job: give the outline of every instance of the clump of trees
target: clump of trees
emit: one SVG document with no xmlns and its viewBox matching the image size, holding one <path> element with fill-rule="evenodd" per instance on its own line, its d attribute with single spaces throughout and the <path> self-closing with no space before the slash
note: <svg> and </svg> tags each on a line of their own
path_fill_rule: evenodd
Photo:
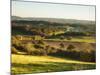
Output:
<svg viewBox="0 0 100 75">
<path fill-rule="evenodd" d="M 59 44 L 59 47 L 57 48 L 51 46 L 47 44 L 42 40 L 37 40 L 37 42 L 35 43 L 30 42 L 26 43 L 26 44 L 17 39 L 17 37 L 12 37 L 12 46 L 11 50 L 13 50 L 11 52 L 15 54 L 18 54 L 20 52 L 26 52 L 26 54 L 31 55 L 42 55 L 47 56 L 48 55 L 59 56 L 64 58 L 68 58 L 84 61 L 88 61 L 95 62 L 96 61 L 95 56 L 95 52 L 97 51 L 93 50 L 84 50 L 86 49 L 82 50 L 77 50 L 75 46 L 71 44 L 67 46 L 67 49 L 63 42 Z"/>
<path fill-rule="evenodd" d="M 77 60 L 91 62 L 95 62 L 96 61 L 95 54 L 96 51 L 94 50 L 90 50 L 90 52 L 89 52 L 85 50 L 76 50 L 76 47 L 75 46 L 70 44 L 66 49 L 67 50 L 62 49 L 63 48 L 64 48 L 63 44 L 61 42 L 60 46 L 61 45 L 61 50 L 60 48 L 58 49 L 57 50 L 55 53 L 50 53 L 50 55 L 61 57 L 65 58 L 69 58 Z"/>
</svg>

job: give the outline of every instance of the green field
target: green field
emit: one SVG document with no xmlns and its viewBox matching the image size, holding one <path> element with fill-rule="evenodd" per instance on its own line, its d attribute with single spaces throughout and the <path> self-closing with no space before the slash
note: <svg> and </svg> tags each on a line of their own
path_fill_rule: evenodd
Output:
<svg viewBox="0 0 100 75">
<path fill-rule="evenodd" d="M 51 72 L 66 71 L 81 70 L 85 70 L 94 69 L 96 68 L 96 64 L 94 63 L 88 62 L 84 62 L 73 60 L 60 58 L 49 56 L 36 56 L 24 55 L 20 55 L 12 54 L 12 67 L 11 69 L 13 74 L 21 74 L 32 73 L 36 73 Z"/>
</svg>

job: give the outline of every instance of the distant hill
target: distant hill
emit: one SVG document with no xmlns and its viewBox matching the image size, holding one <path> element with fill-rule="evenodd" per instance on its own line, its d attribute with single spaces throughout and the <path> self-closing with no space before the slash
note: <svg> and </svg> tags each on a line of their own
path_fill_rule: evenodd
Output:
<svg viewBox="0 0 100 75">
<path fill-rule="evenodd" d="M 95 21 L 81 20 L 70 19 L 66 19 L 54 18 L 43 18 L 29 17 L 23 17 L 15 16 L 11 16 L 11 20 L 21 20 L 34 21 L 46 21 L 51 22 L 62 23 L 66 23 L 75 24 L 73 23 L 78 24 L 90 24 L 88 25 L 93 24 L 91 25 L 95 24 Z"/>
<path fill-rule="evenodd" d="M 11 20 L 19 20 L 23 19 L 23 18 L 16 16 L 11 16 Z"/>
</svg>

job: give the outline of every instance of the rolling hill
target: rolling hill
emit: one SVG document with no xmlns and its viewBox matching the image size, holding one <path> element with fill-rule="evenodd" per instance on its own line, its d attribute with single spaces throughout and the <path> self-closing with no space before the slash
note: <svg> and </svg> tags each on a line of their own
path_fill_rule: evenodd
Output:
<svg viewBox="0 0 100 75">
<path fill-rule="evenodd" d="M 49 22 L 62 23 L 67 24 L 65 23 L 76 24 L 88 24 L 90 25 L 93 24 L 91 25 L 95 24 L 95 21 L 81 20 L 72 19 L 68 19 L 54 18 L 44 18 L 30 17 L 23 17 L 15 16 L 11 16 L 11 20 L 13 21 L 14 20 L 20 20 L 33 21 L 45 21 Z"/>
</svg>

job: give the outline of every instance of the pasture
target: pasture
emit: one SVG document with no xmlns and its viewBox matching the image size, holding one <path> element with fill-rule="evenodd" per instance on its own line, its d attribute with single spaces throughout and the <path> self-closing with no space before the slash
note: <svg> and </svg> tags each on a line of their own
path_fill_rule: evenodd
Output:
<svg viewBox="0 0 100 75">
<path fill-rule="evenodd" d="M 11 70 L 12 74 L 28 74 L 37 73 L 52 72 L 71 71 L 82 70 L 86 70 L 95 69 L 96 67 L 96 47 L 95 28 L 95 24 L 91 25 L 86 24 L 86 25 L 79 23 L 81 24 L 76 24 L 68 23 L 66 24 L 62 23 L 58 23 L 46 21 L 37 21 L 19 20 L 14 20 L 16 21 L 12 21 L 12 42 L 11 47 L 12 57 L 11 63 L 12 65 Z"/>
<path fill-rule="evenodd" d="M 49 41 L 54 41 L 67 42 L 82 42 L 91 43 L 95 43 L 96 41 L 95 37 L 91 36 L 90 37 L 88 36 L 89 37 L 83 36 L 79 37 L 72 37 L 69 41 L 67 38 L 63 39 L 56 38 L 54 39 L 43 39 Z"/>
<path fill-rule="evenodd" d="M 21 74 L 34 73 L 38 73 L 51 72 L 66 71 L 71 71 L 80 70 L 84 70 L 95 69 L 96 65 L 95 63 L 87 62 L 78 61 L 74 60 L 61 58 L 50 56 L 36 56 L 26 55 L 22 55 L 12 54 L 12 69 L 11 67 L 12 74 Z"/>
</svg>

